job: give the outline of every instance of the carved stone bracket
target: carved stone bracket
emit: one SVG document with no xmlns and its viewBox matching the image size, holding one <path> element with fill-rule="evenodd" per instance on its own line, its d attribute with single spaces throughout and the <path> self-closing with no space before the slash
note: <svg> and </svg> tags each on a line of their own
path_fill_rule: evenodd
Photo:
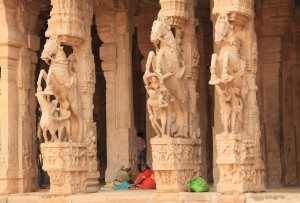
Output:
<svg viewBox="0 0 300 203">
<path fill-rule="evenodd" d="M 87 167 L 87 155 L 86 144 L 81 143 L 56 142 L 58 143 L 41 143 L 41 149 L 43 160 L 43 168 L 48 174 L 51 181 L 49 194 L 71 194 L 84 191 L 86 187 Z"/>
<path fill-rule="evenodd" d="M 187 190 L 188 186 L 188 181 L 200 170 L 197 168 L 201 166 L 195 166 L 197 152 L 194 147 L 194 143 L 193 139 L 167 138 L 151 138 L 152 153 L 153 163 L 153 168 L 155 172 L 156 184 L 158 192 L 176 192 L 183 191 Z"/>
</svg>

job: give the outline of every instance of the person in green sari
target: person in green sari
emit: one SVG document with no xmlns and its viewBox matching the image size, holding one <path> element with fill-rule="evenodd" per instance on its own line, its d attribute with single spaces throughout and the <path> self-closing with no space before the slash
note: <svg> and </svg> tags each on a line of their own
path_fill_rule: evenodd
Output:
<svg viewBox="0 0 300 203">
<path fill-rule="evenodd" d="M 114 190 L 127 190 L 132 184 L 129 183 L 131 176 L 132 176 L 131 171 L 131 164 L 129 163 L 125 163 L 127 164 L 123 164 L 117 171 L 115 175 L 114 181 Z"/>
</svg>

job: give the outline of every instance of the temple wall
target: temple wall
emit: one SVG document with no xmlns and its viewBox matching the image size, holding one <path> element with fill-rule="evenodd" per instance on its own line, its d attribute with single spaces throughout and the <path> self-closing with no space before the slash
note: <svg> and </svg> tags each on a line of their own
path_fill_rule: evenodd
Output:
<svg viewBox="0 0 300 203">
<path fill-rule="evenodd" d="M 0 25 L 1 25 L 0 47 L 1 51 L 0 63 L 1 69 L 1 94 L 0 98 L 1 108 L 0 118 L 1 122 L 0 147 L 0 194 L 24 192 L 30 192 L 36 187 L 35 176 L 36 167 L 35 166 L 35 104 L 36 104 L 34 96 L 35 92 L 34 81 L 35 66 L 38 60 L 36 52 L 40 47 L 40 40 L 36 33 L 36 21 L 41 7 L 46 6 L 46 1 L 32 2 L 13 0 L 15 1 L 2 1 L 0 5 L 1 9 Z"/>
</svg>

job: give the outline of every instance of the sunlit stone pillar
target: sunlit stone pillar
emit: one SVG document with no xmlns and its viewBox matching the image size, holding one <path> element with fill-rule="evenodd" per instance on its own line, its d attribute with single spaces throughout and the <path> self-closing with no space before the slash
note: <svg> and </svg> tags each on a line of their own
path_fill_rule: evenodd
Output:
<svg viewBox="0 0 300 203">
<path fill-rule="evenodd" d="M 158 192 L 176 192 L 188 190 L 188 181 L 196 175 L 201 175 L 201 140 L 198 111 L 197 110 L 197 95 L 196 86 L 198 71 L 198 61 L 199 57 L 195 35 L 195 27 L 199 23 L 194 17 L 195 1 L 183 0 L 160 0 L 161 9 L 158 14 L 157 20 L 153 22 L 150 39 L 156 47 L 156 52 L 150 52 L 148 56 L 145 70 L 144 79 L 146 90 L 149 96 L 147 100 L 147 106 L 150 122 L 155 131 L 155 137 L 151 139 L 153 166 L 155 173 Z"/>
<path fill-rule="evenodd" d="M 2 1 L 0 5 L 1 12 L 0 23 L 1 36 L 0 37 L 0 49 L 1 82 L 0 87 L 1 91 L 0 102 L 1 103 L 0 118 L 0 194 L 26 192 L 31 192 L 35 187 L 35 153 L 34 149 L 35 135 L 35 115 L 32 114 L 31 102 L 34 98 L 33 94 L 34 90 L 31 85 L 34 78 L 34 67 L 37 62 L 36 52 L 39 48 L 39 39 L 35 34 L 35 26 L 40 7 L 45 5 L 45 1 L 37 2 L 21 2 L 14 0 L 12 1 Z"/>
<path fill-rule="evenodd" d="M 216 162 L 220 172 L 220 178 L 217 184 L 217 192 L 224 195 L 220 197 L 219 202 L 227 202 L 235 198 L 237 202 L 244 202 L 244 196 L 234 197 L 230 194 L 234 193 L 241 194 L 247 192 L 257 192 L 265 190 L 264 181 L 264 164 L 261 159 L 260 140 L 261 136 L 259 118 L 259 110 L 257 104 L 256 93 L 258 89 L 255 81 L 256 77 L 258 56 L 257 49 L 257 42 L 254 27 L 254 1 L 250 0 L 248 1 L 224 2 L 220 0 L 215 0 L 212 12 L 215 17 L 213 19 L 215 23 L 214 35 L 214 39 L 216 43 L 215 52 L 212 57 L 211 68 L 211 77 L 209 84 L 214 85 L 217 96 L 216 101 L 219 106 L 221 114 L 217 119 L 221 118 L 222 125 L 224 130 L 216 135 Z"/>
<path fill-rule="evenodd" d="M 98 5 L 95 10 L 97 30 L 100 38 L 103 43 L 100 49 L 100 59 L 103 60 L 101 67 L 104 72 L 107 88 L 106 94 L 107 136 L 107 167 L 105 175 L 105 181 L 108 182 L 112 181 L 117 168 L 122 164 L 128 162 L 135 166 L 136 164 L 136 139 L 133 116 L 132 80 L 131 53 L 131 37 L 132 31 L 130 17 L 130 8 L 127 8 L 127 5 L 114 5 L 111 1 L 107 1 L 106 3 Z"/>
<path fill-rule="evenodd" d="M 61 153 L 74 152 L 79 154 L 71 155 L 70 159 L 62 159 L 64 163 L 56 168 L 50 167 L 50 163 L 44 163 L 44 170 L 48 171 L 50 176 L 51 181 L 50 192 L 56 194 L 61 193 L 66 194 L 75 193 L 81 191 L 94 192 L 98 190 L 98 184 L 99 172 L 96 165 L 98 165 L 96 156 L 97 152 L 96 146 L 97 140 L 96 125 L 93 119 L 93 94 L 95 90 L 95 71 L 94 58 L 91 49 L 91 29 L 93 13 L 93 1 L 69 0 L 64 1 L 56 0 L 51 0 L 52 9 L 50 14 L 51 18 L 48 21 L 48 29 L 46 32 L 46 37 L 57 37 L 62 44 L 71 46 L 76 59 L 73 68 L 76 73 L 76 83 L 78 94 L 78 105 L 77 109 L 78 113 L 78 118 L 82 119 L 82 128 L 80 128 L 80 124 L 71 126 L 72 132 L 77 129 L 78 133 L 78 137 L 72 137 L 73 142 L 57 143 L 45 143 L 41 144 L 43 157 L 47 160 L 51 161 L 50 157 L 60 156 L 54 152 L 59 150 Z M 60 184 L 60 180 L 64 180 L 69 178 L 65 184 Z M 78 166 L 78 159 L 82 160 L 83 165 Z M 68 168 L 68 165 L 73 166 Z M 56 157 L 59 159 L 62 157 Z"/>
</svg>

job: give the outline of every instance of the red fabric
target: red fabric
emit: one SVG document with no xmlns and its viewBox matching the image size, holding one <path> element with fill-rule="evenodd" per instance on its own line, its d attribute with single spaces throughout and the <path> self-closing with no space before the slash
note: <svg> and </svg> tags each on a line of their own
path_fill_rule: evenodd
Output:
<svg viewBox="0 0 300 203">
<path fill-rule="evenodd" d="M 141 180 L 143 178 L 144 178 L 143 182 L 137 185 L 141 188 L 144 189 L 154 189 L 156 188 L 156 184 L 153 172 L 149 169 L 145 170 L 147 171 L 142 172 L 137 176 L 136 181 L 137 182 Z"/>
</svg>

